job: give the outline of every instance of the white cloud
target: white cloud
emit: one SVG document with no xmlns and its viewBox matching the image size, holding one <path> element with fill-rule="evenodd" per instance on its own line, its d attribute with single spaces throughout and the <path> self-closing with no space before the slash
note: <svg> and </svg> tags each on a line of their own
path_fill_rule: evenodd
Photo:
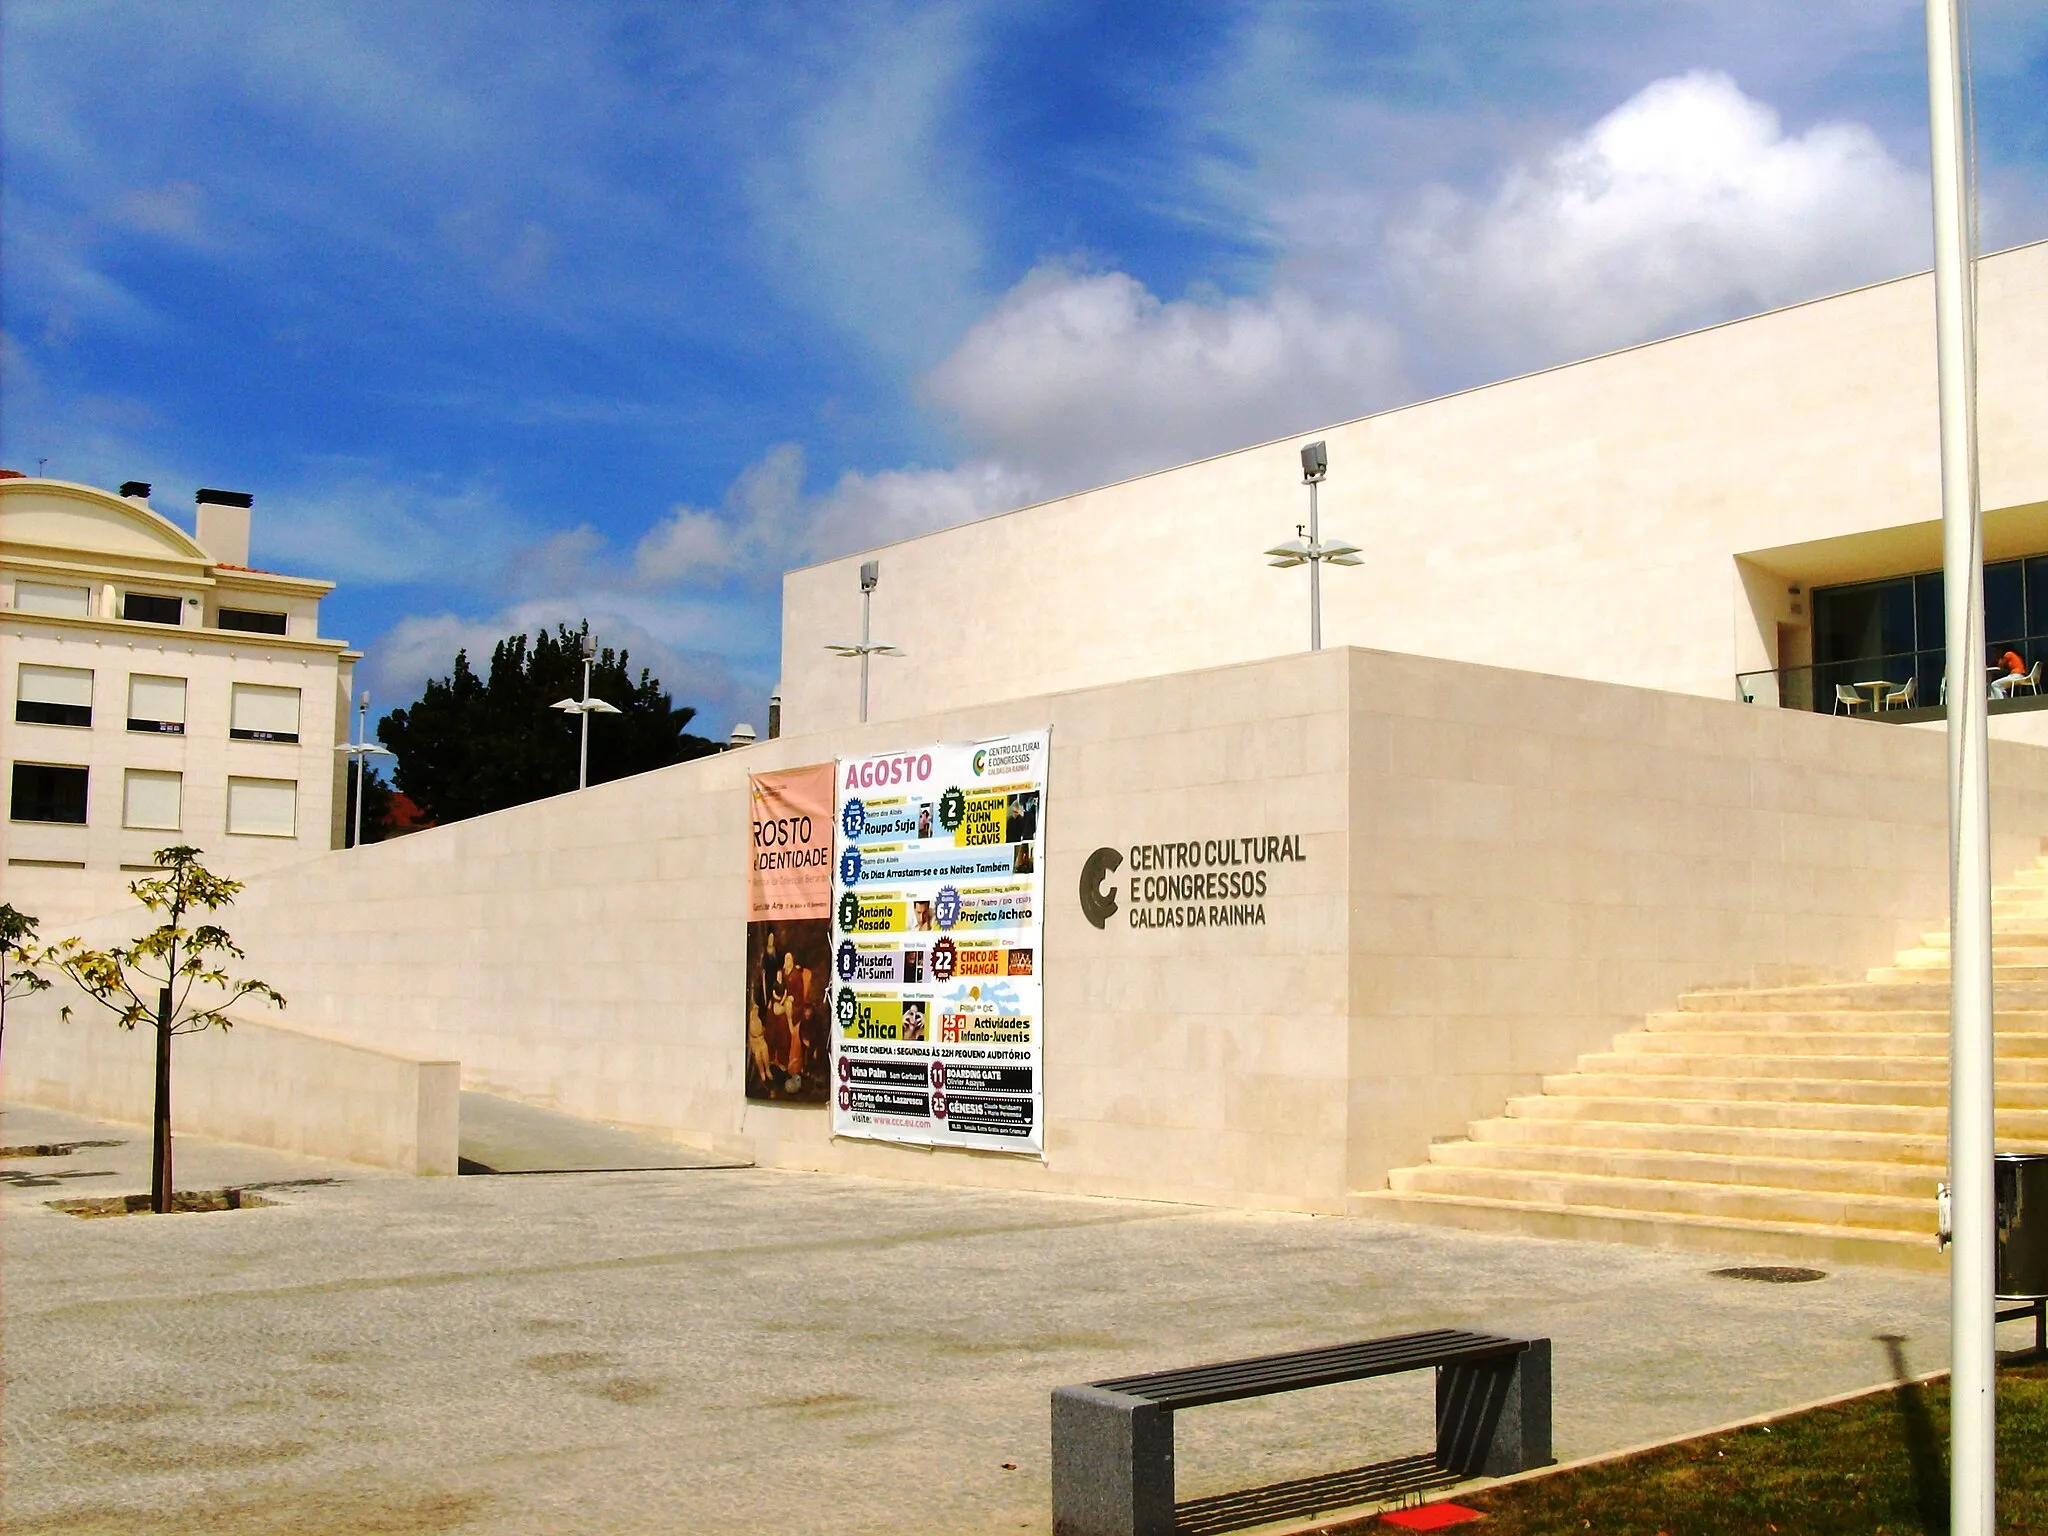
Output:
<svg viewBox="0 0 2048 1536">
<path fill-rule="evenodd" d="M 375 464 L 332 458 L 306 465 L 300 483 L 316 488 L 260 495 L 251 537 L 256 559 L 350 583 L 385 586 L 426 582 L 473 587 L 498 581 L 523 548 L 527 559 L 544 559 L 561 540 L 576 538 L 574 529 L 532 552 L 533 526 L 485 486 L 399 483 L 379 476 Z"/>
<path fill-rule="evenodd" d="M 773 580 L 786 569 L 1005 511 L 1032 500 L 1038 491 L 1036 477 L 986 458 L 971 459 L 951 468 L 906 467 L 867 474 L 848 470 L 826 493 L 812 495 L 805 490 L 806 456 L 799 444 L 778 444 L 738 476 L 718 512 L 683 504 L 674 508 L 640 539 L 632 558 L 632 580 L 643 586 L 706 585 L 734 576 Z"/>
<path fill-rule="evenodd" d="M 1479 201 L 1440 186 L 1429 188 L 1389 232 L 1388 256 L 1396 287 L 1422 324 L 1450 343 L 1509 367 L 1560 361 L 1910 271 L 1925 263 L 1927 217 L 1922 179 L 1895 161 L 1868 127 L 1854 122 L 1821 123 L 1796 136 L 1785 132 L 1776 112 L 1720 73 L 1698 72 L 1658 80 L 1542 160 L 1511 169 L 1491 197 Z"/>
<path fill-rule="evenodd" d="M 925 381 L 930 400 L 953 414 L 968 437 L 1003 463 L 1060 487 L 1126 476 L 1354 415 L 1389 402 L 1401 385 L 1400 347 L 1392 327 L 1365 312 L 1282 286 L 1265 298 L 1188 297 L 1163 302 L 1133 276 L 1046 263 L 1033 270 L 971 329 Z"/>
</svg>

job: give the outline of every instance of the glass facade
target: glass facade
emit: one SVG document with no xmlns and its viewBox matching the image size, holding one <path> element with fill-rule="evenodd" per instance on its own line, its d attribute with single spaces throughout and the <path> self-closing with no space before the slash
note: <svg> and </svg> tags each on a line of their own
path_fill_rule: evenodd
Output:
<svg viewBox="0 0 2048 1536">
<path fill-rule="evenodd" d="M 1880 580 L 1812 589 L 1814 665 L 1810 707 L 1826 712 L 1836 707 L 1838 689 L 1847 688 L 1869 703 L 1873 685 L 1880 682 L 1899 688 L 1912 681 L 1917 706 L 1938 706 L 1945 667 L 1945 596 L 1941 571 L 1931 571 Z M 1984 576 L 1987 664 L 2010 649 L 2028 666 L 2048 657 L 2048 554 L 1985 565 Z"/>
</svg>

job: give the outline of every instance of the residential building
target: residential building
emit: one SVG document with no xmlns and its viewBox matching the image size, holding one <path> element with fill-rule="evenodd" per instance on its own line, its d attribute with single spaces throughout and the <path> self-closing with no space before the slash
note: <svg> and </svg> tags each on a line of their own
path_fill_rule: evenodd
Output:
<svg viewBox="0 0 2048 1536">
<path fill-rule="evenodd" d="M 10 474 L 0 479 L 0 673 L 6 688 L 2 899 L 52 922 L 118 906 L 130 881 L 152 869 L 152 851 L 171 843 L 196 844 L 216 871 L 241 879 L 340 845 L 345 794 L 339 754 L 356 651 L 320 632 L 319 605 L 334 583 L 250 568 L 251 496 L 206 488 L 197 492 L 193 535 L 150 506 L 150 486 L 132 481 L 116 492 L 59 480 Z"/>
</svg>

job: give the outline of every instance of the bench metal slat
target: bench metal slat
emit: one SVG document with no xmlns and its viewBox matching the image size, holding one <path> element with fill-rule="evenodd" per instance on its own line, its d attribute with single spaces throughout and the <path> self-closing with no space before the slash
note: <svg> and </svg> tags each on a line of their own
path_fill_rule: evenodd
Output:
<svg viewBox="0 0 2048 1536">
<path fill-rule="evenodd" d="M 1323 1347 L 1099 1381 L 1092 1385 L 1176 1408 L 1197 1406 L 1430 1367 L 1512 1355 L 1527 1347 L 1525 1340 L 1452 1329 L 1440 1329 L 1345 1345 Z"/>
</svg>

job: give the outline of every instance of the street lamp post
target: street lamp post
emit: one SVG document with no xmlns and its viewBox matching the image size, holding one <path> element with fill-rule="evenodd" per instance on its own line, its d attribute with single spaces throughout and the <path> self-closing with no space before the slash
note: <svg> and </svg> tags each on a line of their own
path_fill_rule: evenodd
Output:
<svg viewBox="0 0 2048 1536">
<path fill-rule="evenodd" d="M 550 708 L 581 716 L 579 751 L 579 790 L 587 787 L 588 753 L 588 727 L 591 714 L 620 715 L 620 710 L 591 694 L 591 677 L 597 650 L 596 637 L 586 630 L 581 638 L 583 677 L 583 697 L 579 699 L 565 699 L 552 704 Z"/>
<path fill-rule="evenodd" d="M 1969 55 L 1958 0 L 1926 0 L 1941 494 L 1943 520 L 1951 905 L 1951 1030 L 1948 1170 L 1951 1194 L 1951 1529 L 1955 1536 L 1991 1536 L 1996 1528 L 1996 1339 L 1995 1047 L 1986 698 L 1981 669 L 1986 652 L 1976 411 L 1974 149 L 1964 77 Z"/>
<path fill-rule="evenodd" d="M 1310 492 L 1310 518 L 1306 530 L 1297 524 L 1297 539 L 1264 550 L 1274 568 L 1291 569 L 1307 563 L 1310 570 L 1310 623 L 1312 652 L 1321 650 L 1321 614 L 1320 567 L 1325 563 L 1349 566 L 1361 564 L 1359 547 L 1339 538 L 1325 544 L 1320 540 L 1318 490 L 1327 473 L 1326 444 L 1319 440 L 1300 449 L 1304 481 Z"/>
<path fill-rule="evenodd" d="M 829 644 L 824 648 L 842 657 L 859 657 L 860 663 L 859 721 L 864 724 L 868 718 L 869 672 L 869 657 L 873 655 L 901 656 L 903 652 L 893 645 L 872 643 L 870 627 L 872 593 L 878 583 L 879 561 L 870 560 L 861 565 L 862 616 L 860 641 L 857 645 Z"/>
<path fill-rule="evenodd" d="M 355 742 L 340 745 L 335 749 L 353 761 L 355 788 L 352 837 L 349 847 L 361 847 L 361 825 L 365 795 L 365 779 L 366 759 L 370 756 L 392 756 L 389 750 L 367 740 L 367 714 L 370 698 L 368 691 L 363 691 L 358 702 L 358 722 Z"/>
</svg>

